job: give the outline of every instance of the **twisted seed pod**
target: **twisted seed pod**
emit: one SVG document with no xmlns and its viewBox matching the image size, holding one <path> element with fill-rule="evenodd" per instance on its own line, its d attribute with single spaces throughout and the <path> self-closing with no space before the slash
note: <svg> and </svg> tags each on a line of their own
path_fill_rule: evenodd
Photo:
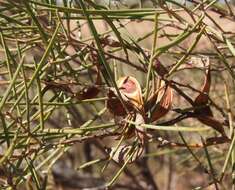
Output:
<svg viewBox="0 0 235 190">
<path fill-rule="evenodd" d="M 164 86 L 160 87 L 161 89 L 158 95 L 157 101 L 157 106 L 155 110 L 153 111 L 151 119 L 151 122 L 155 121 L 164 116 L 170 111 L 172 105 L 173 99 L 173 91 L 170 85 L 165 85 L 165 81 L 164 83 Z"/>
<path fill-rule="evenodd" d="M 144 147 L 140 145 L 138 145 L 134 147 L 130 145 L 122 145 L 117 148 L 115 147 L 110 148 L 108 151 L 109 154 L 112 159 L 113 160 L 118 163 L 125 163 L 128 159 L 128 163 L 132 163 L 138 159 L 142 154 L 144 149 Z M 128 157 L 131 156 L 131 158 Z"/>
<path fill-rule="evenodd" d="M 149 98 L 145 106 L 147 110 L 148 109 L 154 108 L 151 115 L 150 122 L 152 122 L 156 121 L 167 114 L 170 110 L 172 105 L 173 99 L 173 90 L 170 85 L 170 83 L 167 83 L 163 80 L 161 80 L 160 83 L 160 87 L 154 92 L 153 93 L 152 97 Z M 162 63 L 157 59 L 156 59 L 154 64 L 154 68 L 158 75 L 162 78 L 164 78 L 164 76 L 168 74 L 168 71 Z"/>
<path fill-rule="evenodd" d="M 209 95 L 211 83 L 211 78 L 210 65 L 208 69 L 209 70 L 207 70 L 203 86 L 201 90 L 201 92 L 196 98 L 194 102 L 194 104 L 195 108 L 194 113 L 197 114 L 197 119 L 202 123 L 211 127 L 216 130 L 224 136 L 226 136 L 223 126 L 221 122 L 214 118 L 213 113 L 209 105 L 207 105 L 209 102 Z"/>
</svg>

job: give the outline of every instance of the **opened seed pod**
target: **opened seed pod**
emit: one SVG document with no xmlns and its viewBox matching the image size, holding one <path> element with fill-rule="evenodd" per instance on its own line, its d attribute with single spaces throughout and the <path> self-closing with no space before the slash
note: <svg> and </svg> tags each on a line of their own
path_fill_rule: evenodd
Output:
<svg viewBox="0 0 235 190">
<path fill-rule="evenodd" d="M 127 77 L 122 77 L 117 81 L 117 85 L 119 89 L 122 98 L 124 102 L 125 106 L 129 111 L 134 110 L 138 111 L 139 112 L 144 113 L 143 101 L 142 97 L 141 88 L 138 82 L 135 78 L 130 76 L 125 76 Z M 113 88 L 111 88 L 108 94 L 107 109 L 108 107 L 109 111 L 115 115 L 119 116 L 123 116 L 127 114 L 125 109 L 120 100 L 117 91 Z"/>
<path fill-rule="evenodd" d="M 143 101 L 142 97 L 141 88 L 139 83 L 135 78 L 130 76 L 125 76 L 127 77 L 121 77 L 117 82 L 118 87 L 120 90 L 122 96 L 124 100 L 125 101 L 129 102 L 135 109 L 143 111 Z"/>
</svg>

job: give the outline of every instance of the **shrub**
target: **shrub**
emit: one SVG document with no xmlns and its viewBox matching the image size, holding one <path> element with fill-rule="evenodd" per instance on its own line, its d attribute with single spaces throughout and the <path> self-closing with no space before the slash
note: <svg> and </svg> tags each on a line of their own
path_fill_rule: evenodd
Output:
<svg viewBox="0 0 235 190">
<path fill-rule="evenodd" d="M 0 58 L 0 123 L 1 155 L 0 160 L 1 178 L 0 189 L 53 189 L 57 188 L 92 189 L 178 189 L 204 189 L 208 188 L 229 189 L 234 185 L 234 134 L 233 121 L 234 68 L 233 63 L 235 54 L 234 9 L 228 1 L 223 4 L 216 1 L 192 1 L 186 5 L 169 0 L 148 2 L 148 8 L 142 7 L 147 4 L 135 4 L 127 8 L 123 2 L 115 4 L 110 7 L 106 4 L 100 4 L 95 1 L 63 1 L 60 5 L 51 0 L 38 1 L 34 0 L 0 1 L 0 35 L 1 45 Z"/>
</svg>

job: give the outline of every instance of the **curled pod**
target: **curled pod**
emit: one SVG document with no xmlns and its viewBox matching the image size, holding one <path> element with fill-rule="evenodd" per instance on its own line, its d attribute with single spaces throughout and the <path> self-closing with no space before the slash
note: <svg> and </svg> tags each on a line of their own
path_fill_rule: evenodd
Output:
<svg viewBox="0 0 235 190">
<path fill-rule="evenodd" d="M 195 113 L 198 120 L 202 123 L 211 127 L 217 131 L 223 136 L 226 136 L 223 126 L 224 125 L 213 116 L 213 113 L 209 105 L 208 106 L 209 100 L 209 95 L 211 83 L 211 76 L 210 65 L 207 70 L 203 85 L 200 93 L 196 98 L 193 105 L 195 109 L 194 112 Z"/>
<path fill-rule="evenodd" d="M 128 163 L 133 163 L 135 161 L 142 155 L 144 148 L 141 144 L 137 145 L 138 146 L 132 147 L 135 145 L 122 145 L 117 148 L 116 147 L 112 147 L 107 150 L 107 151 L 109 155 L 112 159 L 113 160 L 118 163 L 122 164 L 128 161 Z"/>
</svg>

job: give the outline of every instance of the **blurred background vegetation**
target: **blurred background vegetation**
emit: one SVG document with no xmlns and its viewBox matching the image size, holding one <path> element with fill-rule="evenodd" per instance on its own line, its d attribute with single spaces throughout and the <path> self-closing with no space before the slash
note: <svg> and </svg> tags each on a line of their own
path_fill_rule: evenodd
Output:
<svg viewBox="0 0 235 190">
<path fill-rule="evenodd" d="M 111 189 L 143 190 L 235 189 L 234 112 L 234 103 L 235 19 L 234 1 L 202 0 L 179 1 L 167 0 L 115 0 L 111 1 L 95 0 L 0 0 L 0 159 L 0 189 L 14 190 L 19 189 L 75 190 L 79 189 L 88 190 Z M 133 106 L 133 99 L 125 97 L 119 78 L 124 76 L 132 76 L 141 85 L 138 94 L 143 99 L 140 111 Z M 137 118 L 140 113 L 144 120 L 139 124 Z M 137 147 L 141 154 L 133 156 Z M 121 113 L 119 107 L 128 109 Z M 111 148 L 115 153 L 117 157 L 110 153 Z M 152 119 L 155 115 L 158 119 Z M 110 98 L 111 93 L 115 94 Z"/>
</svg>

